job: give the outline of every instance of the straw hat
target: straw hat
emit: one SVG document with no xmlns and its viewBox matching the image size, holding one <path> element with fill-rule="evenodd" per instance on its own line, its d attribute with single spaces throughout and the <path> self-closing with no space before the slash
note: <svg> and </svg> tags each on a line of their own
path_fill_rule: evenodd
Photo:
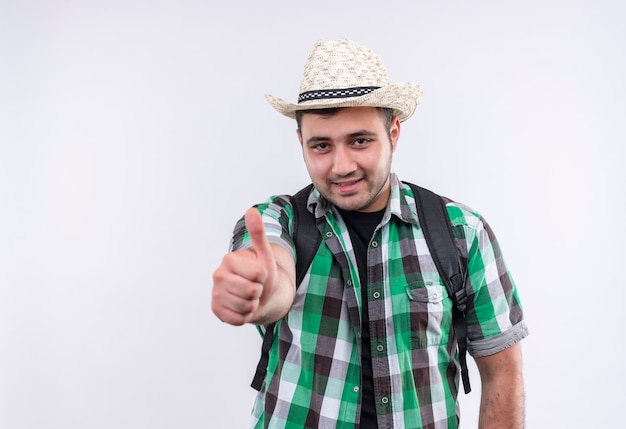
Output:
<svg viewBox="0 0 626 429">
<path fill-rule="evenodd" d="M 287 117 L 294 118 L 296 111 L 300 110 L 362 106 L 393 108 L 400 121 L 408 119 L 414 112 L 421 99 L 422 91 L 418 85 L 409 83 L 391 85 L 385 68 L 379 56 L 369 49 L 348 39 L 323 40 L 316 43 L 305 65 L 297 105 L 271 95 L 265 95 L 269 102 L 276 110 Z"/>
</svg>

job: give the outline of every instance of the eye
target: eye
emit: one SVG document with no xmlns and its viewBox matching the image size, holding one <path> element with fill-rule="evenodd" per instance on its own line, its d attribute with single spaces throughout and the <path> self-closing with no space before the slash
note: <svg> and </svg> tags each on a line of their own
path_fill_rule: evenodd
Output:
<svg viewBox="0 0 626 429">
<path fill-rule="evenodd" d="M 357 146 L 362 146 L 367 144 L 371 142 L 371 139 L 365 138 L 358 138 L 354 140 L 354 145 Z"/>
<path fill-rule="evenodd" d="M 329 148 L 330 147 L 328 143 L 317 143 L 310 147 L 315 151 L 320 152 L 322 152 L 327 151 Z"/>
</svg>

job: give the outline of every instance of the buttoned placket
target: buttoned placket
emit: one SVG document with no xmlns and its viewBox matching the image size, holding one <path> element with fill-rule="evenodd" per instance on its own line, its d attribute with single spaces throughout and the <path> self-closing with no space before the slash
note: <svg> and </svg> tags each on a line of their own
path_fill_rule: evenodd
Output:
<svg viewBox="0 0 626 429">
<path fill-rule="evenodd" d="M 360 297 L 356 296 L 361 293 L 355 289 L 355 280 L 352 273 L 357 271 L 355 261 L 350 261 L 350 258 L 341 243 L 337 234 L 333 229 L 328 219 L 327 219 L 321 230 L 325 242 L 327 246 L 331 251 L 341 267 L 344 279 L 345 285 L 351 289 L 353 293 L 348 294 L 348 300 L 346 303 L 348 307 L 349 317 L 350 322 L 353 327 L 355 335 L 359 344 L 361 343 L 361 326 L 359 310 L 359 305 Z M 358 277 L 358 273 L 355 275 Z"/>
<path fill-rule="evenodd" d="M 370 327 L 375 326 L 370 322 L 373 320 L 386 318 L 384 304 L 385 290 L 384 292 L 385 277 L 382 269 L 382 265 L 374 266 L 371 261 L 382 261 L 382 249 L 380 245 L 382 234 L 380 226 L 375 232 L 368 248 L 368 275 L 367 294 L 369 301 L 369 311 Z M 370 329 L 370 337 L 371 353 L 372 359 L 377 358 L 379 362 L 385 362 L 385 366 L 377 365 L 373 365 L 374 386 L 374 390 L 376 405 L 380 413 L 386 415 L 390 414 L 391 404 L 389 399 L 391 395 L 391 382 L 380 383 L 381 378 L 389 378 L 389 369 L 387 359 L 379 359 L 386 358 L 387 354 L 386 332 L 380 332 Z M 381 270 L 381 272 L 375 273 L 375 269 Z M 377 281 L 369 281 L 372 279 L 380 279 Z"/>
</svg>

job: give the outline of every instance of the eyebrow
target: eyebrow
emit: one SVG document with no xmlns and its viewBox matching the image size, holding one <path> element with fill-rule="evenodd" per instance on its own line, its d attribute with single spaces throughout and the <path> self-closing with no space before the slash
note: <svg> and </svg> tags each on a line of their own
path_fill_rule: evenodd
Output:
<svg viewBox="0 0 626 429">
<path fill-rule="evenodd" d="M 328 137 L 316 136 L 309 138 L 306 142 L 307 145 L 317 144 L 317 143 L 330 141 L 331 139 Z"/>
<path fill-rule="evenodd" d="M 377 133 L 363 129 L 346 135 L 345 134 L 344 138 L 351 139 L 362 137 L 377 137 Z M 331 137 L 321 136 L 313 136 L 306 141 L 306 145 L 316 144 L 316 143 L 332 141 Z"/>
<path fill-rule="evenodd" d="M 376 137 L 377 133 L 371 131 L 365 130 L 361 130 L 356 132 L 348 134 L 346 137 L 352 138 L 361 137 Z"/>
</svg>

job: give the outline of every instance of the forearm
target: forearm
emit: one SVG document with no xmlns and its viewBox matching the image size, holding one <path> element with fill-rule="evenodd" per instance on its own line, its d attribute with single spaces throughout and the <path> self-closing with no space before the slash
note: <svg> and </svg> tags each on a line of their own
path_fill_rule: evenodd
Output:
<svg viewBox="0 0 626 429">
<path fill-rule="evenodd" d="M 518 343 L 493 355 L 475 359 L 481 375 L 482 389 L 479 422 L 479 429 L 522 429 L 524 425 L 524 387 L 522 371 L 521 345 Z"/>
<path fill-rule="evenodd" d="M 250 323 L 261 325 L 269 324 L 278 320 L 285 316 L 288 312 L 293 304 L 296 289 L 295 282 L 295 267 L 292 256 L 282 248 L 276 245 L 272 245 L 276 263 L 276 282 L 274 286 L 266 289 L 260 299 L 259 307 L 254 314 Z"/>
<path fill-rule="evenodd" d="M 524 392 L 523 379 L 521 373 L 516 377 L 509 377 L 498 380 L 492 380 L 483 384 L 480 408 L 479 429 L 522 429 L 524 426 Z"/>
<path fill-rule="evenodd" d="M 258 325 L 265 325 L 277 321 L 287 314 L 293 303 L 295 296 L 295 286 L 293 282 L 285 271 L 279 267 L 278 270 L 278 286 L 270 292 L 272 293 L 262 297 L 259 308 L 250 323 Z"/>
</svg>

